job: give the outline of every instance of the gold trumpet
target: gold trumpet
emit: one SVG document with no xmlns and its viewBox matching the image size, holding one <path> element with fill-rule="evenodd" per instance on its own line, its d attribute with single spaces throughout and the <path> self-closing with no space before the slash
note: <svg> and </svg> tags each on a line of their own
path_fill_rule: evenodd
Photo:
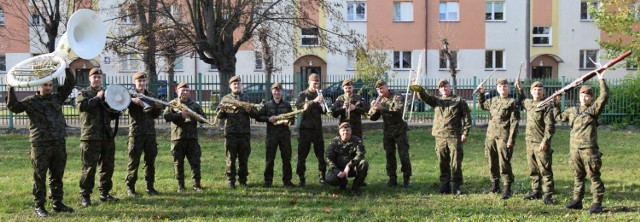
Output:
<svg viewBox="0 0 640 222">
<path fill-rule="evenodd" d="M 369 111 L 365 114 L 363 114 L 364 117 L 368 119 L 369 119 L 378 112 L 375 108 L 375 105 L 381 102 L 381 101 L 383 97 L 381 94 L 378 98 L 371 103 L 371 107 Z"/>
</svg>

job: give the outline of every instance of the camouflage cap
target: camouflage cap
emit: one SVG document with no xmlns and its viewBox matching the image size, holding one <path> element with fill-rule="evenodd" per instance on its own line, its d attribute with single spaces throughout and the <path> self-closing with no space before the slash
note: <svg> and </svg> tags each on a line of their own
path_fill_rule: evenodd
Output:
<svg viewBox="0 0 640 222">
<path fill-rule="evenodd" d="M 100 68 L 98 67 L 94 68 L 92 68 L 89 72 L 89 76 L 93 75 L 102 74 L 103 74 Z"/>
<path fill-rule="evenodd" d="M 319 77 L 316 73 L 312 73 L 308 78 L 309 81 L 319 81 Z"/>
<path fill-rule="evenodd" d="M 381 80 L 377 80 L 375 84 L 375 88 L 379 88 L 383 86 L 387 85 L 387 83 L 385 81 Z"/>
<path fill-rule="evenodd" d="M 587 85 L 583 85 L 580 89 L 579 92 L 580 94 L 584 93 L 586 94 L 593 95 L 593 90 L 591 86 Z"/>
<path fill-rule="evenodd" d="M 271 89 L 276 89 L 281 90 L 282 88 L 282 86 L 277 82 L 276 82 L 272 84 Z"/>
<path fill-rule="evenodd" d="M 351 126 L 349 122 L 343 122 L 339 125 L 339 129 L 346 128 L 351 128 Z"/>
<path fill-rule="evenodd" d="M 531 84 L 531 88 L 538 87 L 544 87 L 543 84 L 539 81 L 537 81 Z"/>
<path fill-rule="evenodd" d="M 234 76 L 230 78 L 228 84 L 230 84 L 234 82 L 239 82 L 241 81 L 240 77 L 236 76 Z"/>
<path fill-rule="evenodd" d="M 147 78 L 147 76 L 145 72 L 141 71 L 140 71 L 138 72 L 137 72 L 133 74 L 133 78 L 134 80 L 137 79 L 143 78 Z"/>
<path fill-rule="evenodd" d="M 343 80 L 341 85 L 343 86 L 352 85 L 352 80 L 350 79 L 346 79 L 344 80 Z"/>
<path fill-rule="evenodd" d="M 495 85 L 507 85 L 509 84 L 508 80 L 504 79 L 500 78 L 502 79 L 498 79 L 497 81 L 497 84 Z"/>
<path fill-rule="evenodd" d="M 438 81 L 438 88 L 441 87 L 445 86 L 446 85 L 450 85 L 449 81 L 445 79 L 442 79 Z"/>
<path fill-rule="evenodd" d="M 182 88 L 189 88 L 186 82 L 181 82 L 177 85 L 176 90 Z"/>
</svg>

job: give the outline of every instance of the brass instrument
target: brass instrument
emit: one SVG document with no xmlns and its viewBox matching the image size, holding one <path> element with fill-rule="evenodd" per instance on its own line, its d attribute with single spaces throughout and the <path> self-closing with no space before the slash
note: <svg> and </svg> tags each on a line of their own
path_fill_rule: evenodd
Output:
<svg viewBox="0 0 640 222">
<path fill-rule="evenodd" d="M 222 108 L 226 111 L 232 111 L 237 112 L 238 108 L 242 107 L 243 108 L 249 108 L 249 107 L 258 109 L 259 111 L 265 105 L 261 104 L 257 104 L 241 101 L 235 99 L 223 98 L 221 102 L 222 106 Z"/>
<path fill-rule="evenodd" d="M 296 116 L 296 115 L 305 111 L 306 111 L 307 107 L 306 103 L 302 110 L 301 109 L 287 113 L 280 114 L 276 116 L 275 115 L 276 121 L 274 124 L 275 125 L 284 125 L 286 124 L 291 125 L 290 118 L 292 118 Z"/>
<path fill-rule="evenodd" d="M 209 120 L 192 110 L 185 105 L 181 103 L 177 100 L 173 100 L 169 102 L 168 101 L 168 106 L 172 107 L 174 111 L 178 112 L 187 111 L 190 116 L 200 122 L 204 122 L 211 125 L 214 125 L 214 123 L 209 121 Z M 189 122 L 191 120 L 186 118 L 185 122 Z"/>
<path fill-rule="evenodd" d="M 326 112 L 326 114 L 330 116 L 332 112 L 328 107 L 327 101 L 323 98 L 323 102 L 320 104 L 322 108 L 323 113 L 324 112 Z M 318 92 L 318 96 L 323 96 L 322 93 L 322 91 L 323 90 L 319 89 L 316 91 Z"/>
<path fill-rule="evenodd" d="M 381 102 L 381 101 L 383 97 L 382 95 L 379 95 L 378 98 L 371 103 L 371 107 L 369 111 L 365 114 L 363 114 L 365 118 L 369 119 L 378 112 L 375 108 L 375 105 Z"/>
<path fill-rule="evenodd" d="M 473 95 L 475 95 L 477 93 L 481 86 L 483 86 L 485 82 L 489 80 L 494 73 L 495 73 L 496 69 L 494 69 L 489 76 L 480 83 L 476 88 L 472 94 Z"/>
<path fill-rule="evenodd" d="M 133 97 L 141 99 L 141 100 L 143 104 L 143 111 L 145 112 L 149 112 L 151 111 L 153 107 L 149 104 L 149 102 L 154 103 L 154 102 L 165 106 L 169 106 L 168 102 L 167 102 L 147 96 L 142 93 L 139 93 L 135 91 L 130 91 L 130 95 Z"/>
<path fill-rule="evenodd" d="M 350 111 L 351 102 L 350 104 L 352 96 L 350 95 L 348 96 L 347 96 L 345 100 L 344 105 L 348 107 L 345 110 L 345 120 L 348 121 L 350 120 L 350 115 L 351 109 Z"/>
</svg>

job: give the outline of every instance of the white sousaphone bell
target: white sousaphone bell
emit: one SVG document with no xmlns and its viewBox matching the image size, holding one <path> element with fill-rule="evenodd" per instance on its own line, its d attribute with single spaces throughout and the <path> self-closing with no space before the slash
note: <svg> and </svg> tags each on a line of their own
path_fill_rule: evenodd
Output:
<svg viewBox="0 0 640 222">
<path fill-rule="evenodd" d="M 100 55 L 104 48 L 106 41 L 106 29 L 102 21 L 94 11 L 87 9 L 80 9 L 72 14 L 67 24 L 67 32 L 63 34 L 54 52 L 36 56 L 20 62 L 8 71 L 6 81 L 9 86 L 24 88 L 41 85 L 56 78 L 62 74 L 69 63 L 79 58 L 90 60 Z"/>
</svg>

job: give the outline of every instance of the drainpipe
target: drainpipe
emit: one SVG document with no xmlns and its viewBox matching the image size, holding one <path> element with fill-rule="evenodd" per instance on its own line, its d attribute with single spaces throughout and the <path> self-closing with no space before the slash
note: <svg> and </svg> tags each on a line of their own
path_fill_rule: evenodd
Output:
<svg viewBox="0 0 640 222">
<path fill-rule="evenodd" d="M 429 1 L 425 1 L 424 13 L 425 29 L 425 38 L 424 36 L 425 41 L 424 50 L 425 53 L 423 63 L 424 61 L 424 66 L 423 71 L 424 69 L 426 74 L 427 67 L 427 63 L 428 59 L 427 55 L 428 39 L 428 21 L 429 23 L 428 16 L 428 7 Z M 426 75 L 424 79 L 426 80 Z"/>
<path fill-rule="evenodd" d="M 526 74 L 526 78 L 531 78 L 531 71 L 530 56 L 531 58 L 530 51 L 530 44 L 531 46 L 530 40 L 531 26 L 530 28 L 531 18 L 531 14 L 530 10 L 531 10 L 530 6 L 531 2 L 530 0 L 525 0 L 526 4 L 525 11 L 526 9 L 525 18 L 525 32 L 526 30 L 525 39 L 525 60 Z"/>
</svg>

